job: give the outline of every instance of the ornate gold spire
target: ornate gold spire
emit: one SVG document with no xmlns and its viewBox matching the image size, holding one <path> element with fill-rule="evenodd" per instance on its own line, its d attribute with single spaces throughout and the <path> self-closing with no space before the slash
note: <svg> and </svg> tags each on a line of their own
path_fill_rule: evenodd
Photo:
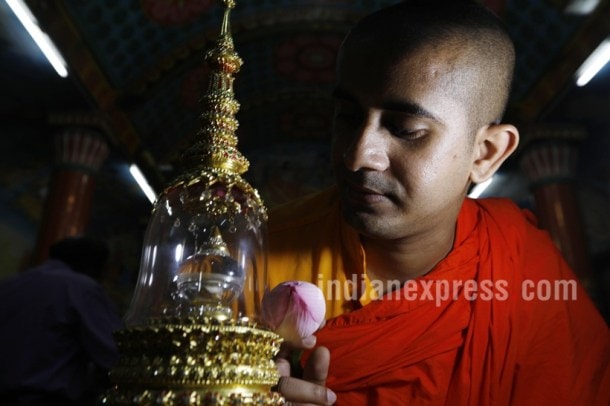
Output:
<svg viewBox="0 0 610 406">
<path fill-rule="evenodd" d="M 239 108 L 239 103 L 235 100 L 233 88 L 234 76 L 244 63 L 235 51 L 230 29 L 229 17 L 230 11 L 235 5 L 234 1 L 226 0 L 222 2 L 226 6 L 220 35 L 213 49 L 207 52 L 204 58 L 211 70 L 211 74 L 207 91 L 201 99 L 201 103 L 203 112 L 200 117 L 200 128 L 197 142 L 183 154 L 183 158 L 188 170 L 206 168 L 223 170 L 234 173 L 241 174 L 247 171 L 249 164 L 246 158 L 236 149 L 237 139 L 235 132 L 239 126 L 235 116 Z"/>
<path fill-rule="evenodd" d="M 239 104 L 235 98 L 233 89 L 234 75 L 239 72 L 243 62 L 235 50 L 230 28 L 229 15 L 236 2 L 232 0 L 223 0 L 225 10 L 220 35 L 213 48 L 205 54 L 205 60 L 211 71 L 208 87 L 201 100 L 200 126 L 195 143 L 181 155 L 184 171 L 170 187 L 165 190 L 165 194 L 178 193 L 187 201 L 186 206 L 193 212 L 204 213 L 209 216 L 231 220 L 239 213 L 244 214 L 251 219 L 253 225 L 260 226 L 267 218 L 266 209 L 257 191 L 240 176 L 249 168 L 249 162 L 236 148 L 238 141 L 236 135 L 238 124 L 236 114 L 239 109 Z"/>
<path fill-rule="evenodd" d="M 229 12 L 235 5 L 234 0 L 222 0 L 226 7 L 219 39 L 205 57 L 212 71 L 208 87 L 202 99 L 201 125 L 195 142 L 182 156 L 185 171 L 157 199 L 146 235 L 139 280 L 128 315 L 129 326 L 115 335 L 121 358 L 109 374 L 113 386 L 102 398 L 102 405 L 206 405 L 225 406 L 244 405 L 277 406 L 284 404 L 282 397 L 270 389 L 278 382 L 279 374 L 273 361 L 282 341 L 280 336 L 256 324 L 257 312 L 266 283 L 264 223 L 267 212 L 256 190 L 240 176 L 248 169 L 248 162 L 237 149 L 236 131 L 238 124 L 235 115 L 240 107 L 233 94 L 234 75 L 243 64 L 234 48 L 229 26 Z"/>
</svg>

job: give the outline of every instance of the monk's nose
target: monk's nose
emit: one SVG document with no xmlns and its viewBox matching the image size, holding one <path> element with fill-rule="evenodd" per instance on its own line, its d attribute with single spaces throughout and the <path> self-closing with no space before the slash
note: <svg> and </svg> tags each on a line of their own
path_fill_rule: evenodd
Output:
<svg viewBox="0 0 610 406">
<path fill-rule="evenodd" d="M 383 171 L 389 167 L 389 160 L 387 148 L 387 143 L 382 134 L 376 131 L 374 123 L 367 123 L 352 140 L 347 146 L 343 153 L 343 162 L 347 169 L 354 172 L 361 170 Z"/>
</svg>

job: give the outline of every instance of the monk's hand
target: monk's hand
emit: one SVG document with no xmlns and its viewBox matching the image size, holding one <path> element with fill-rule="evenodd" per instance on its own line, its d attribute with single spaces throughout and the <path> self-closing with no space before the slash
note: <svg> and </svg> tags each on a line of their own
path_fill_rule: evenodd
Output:
<svg viewBox="0 0 610 406">
<path fill-rule="evenodd" d="M 276 359 L 276 363 L 281 377 L 278 383 L 277 388 L 278 392 L 286 399 L 287 404 L 295 406 L 299 405 L 303 406 L 310 405 L 332 405 L 336 400 L 336 394 L 329 389 L 325 387 L 330 361 L 330 351 L 325 347 L 318 347 L 314 349 L 302 373 L 302 379 L 296 377 L 291 375 L 291 371 L 290 356 L 296 348 L 283 345 Z M 304 338 L 300 343 L 301 349 L 312 349 L 315 345 L 315 336 Z"/>
</svg>

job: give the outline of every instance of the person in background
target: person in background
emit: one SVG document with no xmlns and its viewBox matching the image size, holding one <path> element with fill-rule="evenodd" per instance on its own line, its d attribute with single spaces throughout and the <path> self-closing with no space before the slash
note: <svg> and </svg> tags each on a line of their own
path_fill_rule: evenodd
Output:
<svg viewBox="0 0 610 406">
<path fill-rule="evenodd" d="M 83 405 L 94 404 L 101 392 L 108 384 L 107 373 L 119 357 L 112 333 L 123 327 L 123 322 L 116 309 L 98 281 L 101 277 L 109 254 L 108 247 L 104 242 L 84 237 L 72 237 L 58 242 L 50 247 L 48 260 L 40 265 L 0 282 L 0 405 Z"/>
<path fill-rule="evenodd" d="M 288 355 L 284 353 L 276 360 L 281 374 L 277 389 L 291 404 L 348 405 L 608 405 L 610 401 L 610 360 L 608 327 L 545 232 L 536 227 L 534 217 L 506 199 L 467 199 L 469 186 L 488 180 L 517 148 L 520 133 L 513 125 L 501 122 L 511 88 L 515 55 L 513 44 L 501 21 L 475 0 L 406 0 L 362 19 L 348 34 L 339 52 L 334 100 L 333 152 L 336 186 L 276 209 L 269 214 L 269 272 L 272 287 L 286 280 L 305 280 L 320 286 L 326 296 L 327 322 L 314 336 L 304 338 L 301 346 L 310 349 L 301 361 L 303 376 L 292 376 Z"/>
</svg>

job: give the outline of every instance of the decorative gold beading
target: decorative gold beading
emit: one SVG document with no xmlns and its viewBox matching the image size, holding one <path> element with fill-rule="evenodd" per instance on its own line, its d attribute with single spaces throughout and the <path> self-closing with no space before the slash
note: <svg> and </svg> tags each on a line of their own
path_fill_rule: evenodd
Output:
<svg viewBox="0 0 610 406">
<path fill-rule="evenodd" d="M 248 184 L 241 176 L 249 168 L 249 162 L 236 148 L 238 141 L 235 133 L 238 127 L 238 122 L 235 116 L 239 109 L 239 103 L 235 100 L 233 88 L 234 74 L 238 72 L 243 62 L 236 52 L 230 32 L 229 12 L 235 5 L 235 1 L 223 1 L 226 7 L 220 35 L 213 49 L 206 53 L 205 59 L 211 70 L 208 88 L 201 100 L 202 113 L 200 117 L 200 126 L 195 143 L 182 154 L 181 161 L 185 169 L 183 174 L 162 193 L 172 193 L 178 189 L 184 189 L 196 185 L 200 188 L 207 190 L 208 196 L 202 198 L 196 197 L 190 204 L 194 210 L 215 216 L 228 214 L 231 221 L 238 212 L 247 212 L 255 224 L 260 224 L 267 219 L 266 209 L 257 191 Z"/>
<path fill-rule="evenodd" d="M 187 231 L 196 236 L 209 224 L 211 232 L 195 253 L 182 262 L 172 282 L 176 284 L 175 297 L 182 300 L 168 304 L 162 311 L 163 317 L 149 318 L 144 324 L 124 329 L 115 334 L 120 354 L 118 364 L 111 370 L 110 377 L 113 387 L 100 399 L 103 405 L 249 405 L 272 406 L 284 404 L 283 398 L 271 389 L 280 379 L 272 358 L 279 352 L 281 339 L 278 335 L 257 325 L 245 318 L 233 319 L 234 312 L 227 306 L 215 305 L 217 297 L 200 288 L 200 277 L 214 275 L 225 285 L 244 281 L 221 235 L 221 228 L 231 234 L 246 223 L 249 230 L 260 228 L 267 218 L 266 209 L 257 192 L 241 175 L 248 169 L 249 162 L 236 148 L 238 123 L 235 116 L 240 107 L 233 94 L 233 75 L 239 71 L 242 61 L 235 51 L 229 28 L 229 12 L 235 5 L 234 0 L 222 0 L 226 7 L 219 39 L 213 49 L 206 53 L 205 60 L 212 70 L 208 88 L 201 101 L 203 112 L 200 116 L 200 126 L 195 143 L 182 154 L 182 162 L 185 170 L 157 199 L 153 213 L 171 216 L 175 229 L 188 220 Z M 217 294 L 221 304 L 237 290 L 229 288 Z M 226 273 L 213 273 L 213 266 L 221 266 Z M 191 294 L 193 285 L 196 292 L 203 293 L 199 296 Z"/>
<path fill-rule="evenodd" d="M 149 325 L 130 328 L 119 331 L 115 336 L 122 356 L 109 375 L 115 387 L 102 398 L 102 404 L 121 405 L 147 404 L 161 405 L 281 405 L 283 401 L 280 395 L 269 389 L 278 382 L 279 374 L 272 360 L 279 350 L 281 339 L 275 333 L 262 329 L 245 319 L 228 319 L 213 317 L 195 318 L 168 318 L 153 320 Z"/>
</svg>

